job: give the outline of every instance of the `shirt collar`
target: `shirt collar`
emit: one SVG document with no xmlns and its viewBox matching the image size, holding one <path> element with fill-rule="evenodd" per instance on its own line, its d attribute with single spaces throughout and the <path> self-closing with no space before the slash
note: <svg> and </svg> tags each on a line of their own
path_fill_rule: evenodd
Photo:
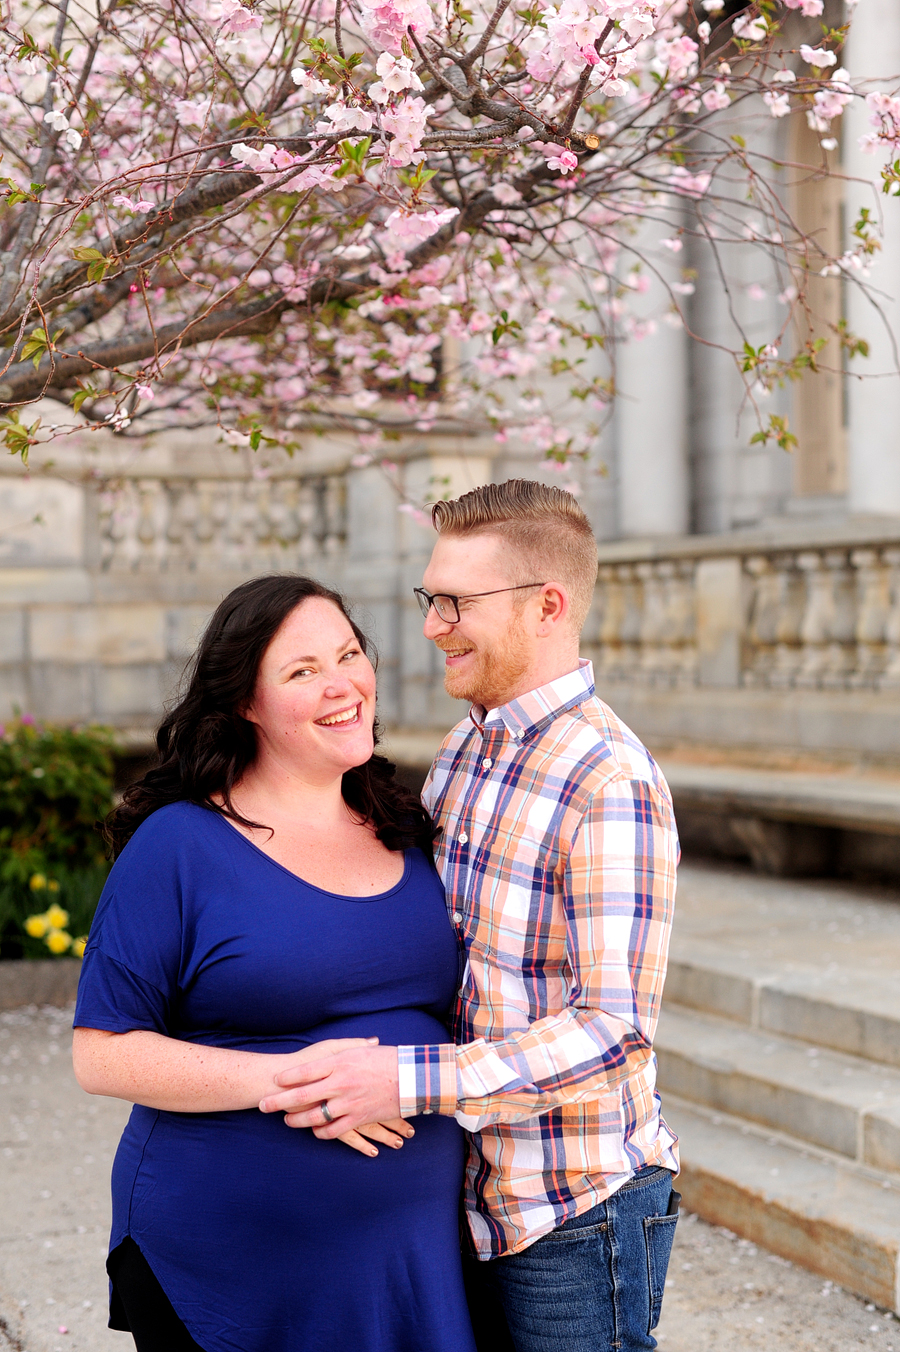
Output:
<svg viewBox="0 0 900 1352">
<path fill-rule="evenodd" d="M 595 689 L 592 663 L 586 659 L 580 659 L 577 669 L 488 712 L 480 705 L 472 705 L 469 717 L 478 730 L 484 733 L 496 730 L 502 724 L 514 740 L 524 741 L 540 733 L 559 716 L 594 695 Z"/>
</svg>

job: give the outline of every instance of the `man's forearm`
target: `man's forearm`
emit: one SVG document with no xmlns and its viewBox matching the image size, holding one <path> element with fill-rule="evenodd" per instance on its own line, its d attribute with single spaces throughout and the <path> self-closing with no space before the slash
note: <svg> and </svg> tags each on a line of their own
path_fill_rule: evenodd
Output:
<svg viewBox="0 0 900 1352">
<path fill-rule="evenodd" d="M 495 1043 L 480 1039 L 465 1045 L 404 1046 L 398 1049 L 400 1108 L 404 1117 L 430 1112 L 493 1121 L 515 1121 L 542 1114 L 554 1109 L 611 1093 L 646 1064 L 653 1052 L 649 1043 L 631 1024 L 600 1011 L 570 1008 Z"/>
</svg>

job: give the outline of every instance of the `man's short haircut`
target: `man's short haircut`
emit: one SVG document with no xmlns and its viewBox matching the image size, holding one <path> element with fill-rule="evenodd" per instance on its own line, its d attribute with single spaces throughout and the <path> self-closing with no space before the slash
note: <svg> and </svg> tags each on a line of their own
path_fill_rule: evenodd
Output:
<svg viewBox="0 0 900 1352">
<path fill-rule="evenodd" d="M 561 489 L 533 481 L 513 479 L 500 484 L 484 485 L 454 500 L 437 502 L 432 509 L 432 522 L 440 535 L 460 537 L 486 535 L 498 535 L 510 549 L 510 581 L 516 584 L 560 581 L 569 593 L 572 625 L 580 634 L 592 602 L 598 567 L 597 545 L 590 522 L 573 495 Z"/>
</svg>

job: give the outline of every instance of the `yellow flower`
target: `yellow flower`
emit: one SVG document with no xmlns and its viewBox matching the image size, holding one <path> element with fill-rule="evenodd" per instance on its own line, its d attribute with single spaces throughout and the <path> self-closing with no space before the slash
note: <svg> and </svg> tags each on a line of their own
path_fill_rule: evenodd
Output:
<svg viewBox="0 0 900 1352">
<path fill-rule="evenodd" d="M 49 927 L 46 916 L 42 915 L 32 915 L 27 918 L 25 922 L 25 931 L 32 937 L 37 938 L 41 938 L 46 934 Z"/>
<path fill-rule="evenodd" d="M 40 873 L 36 873 L 30 878 L 29 886 L 32 891 L 37 891 L 44 890 L 47 886 L 47 881 L 46 876 Z"/>
<path fill-rule="evenodd" d="M 87 937 L 85 936 L 74 939 L 72 946 L 72 953 L 77 958 L 82 958 L 87 944 Z"/>
<path fill-rule="evenodd" d="M 44 941 L 51 952 L 58 955 L 67 951 L 72 944 L 72 937 L 67 933 L 61 930 L 53 929 L 46 937 Z"/>
<path fill-rule="evenodd" d="M 46 913 L 46 918 L 48 923 L 51 928 L 61 930 L 65 928 L 69 922 L 69 913 L 54 902 L 49 908 Z"/>
<path fill-rule="evenodd" d="M 50 892 L 55 893 L 60 890 L 60 885 L 58 881 L 50 879 L 47 883 L 47 887 Z"/>
</svg>

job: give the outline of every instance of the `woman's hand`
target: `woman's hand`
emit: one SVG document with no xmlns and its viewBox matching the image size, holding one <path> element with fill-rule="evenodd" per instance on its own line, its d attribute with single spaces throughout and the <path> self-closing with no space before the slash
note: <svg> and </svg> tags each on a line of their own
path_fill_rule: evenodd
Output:
<svg viewBox="0 0 900 1352">
<path fill-rule="evenodd" d="M 401 1117 L 384 1123 L 368 1123 L 337 1138 L 352 1148 L 372 1158 L 377 1157 L 379 1152 L 372 1141 L 396 1149 L 402 1147 L 404 1140 L 414 1137 L 414 1128 Z M 310 1045 L 292 1056 L 292 1064 L 308 1062 L 360 1046 L 378 1044 L 378 1038 L 347 1038 L 325 1040 Z M 281 1088 L 273 1083 L 275 1090 Z"/>
<path fill-rule="evenodd" d="M 336 1138 L 373 1159 L 380 1152 L 369 1142 L 376 1141 L 398 1150 L 403 1144 L 403 1138 L 409 1139 L 415 1135 L 414 1128 L 403 1119 L 394 1119 L 386 1123 L 374 1123 L 363 1125 Z"/>
<path fill-rule="evenodd" d="M 294 1053 L 259 1053 L 190 1043 L 145 1029 L 121 1033 L 78 1027 L 73 1038 L 73 1059 L 77 1082 L 89 1093 L 113 1097 L 167 1111 L 193 1113 L 244 1110 L 257 1107 L 264 1096 L 281 1091 L 274 1078 L 278 1072 L 311 1061 L 330 1060 L 334 1055 L 361 1050 L 377 1043 L 377 1039 L 355 1038 L 326 1040 Z"/>
</svg>

